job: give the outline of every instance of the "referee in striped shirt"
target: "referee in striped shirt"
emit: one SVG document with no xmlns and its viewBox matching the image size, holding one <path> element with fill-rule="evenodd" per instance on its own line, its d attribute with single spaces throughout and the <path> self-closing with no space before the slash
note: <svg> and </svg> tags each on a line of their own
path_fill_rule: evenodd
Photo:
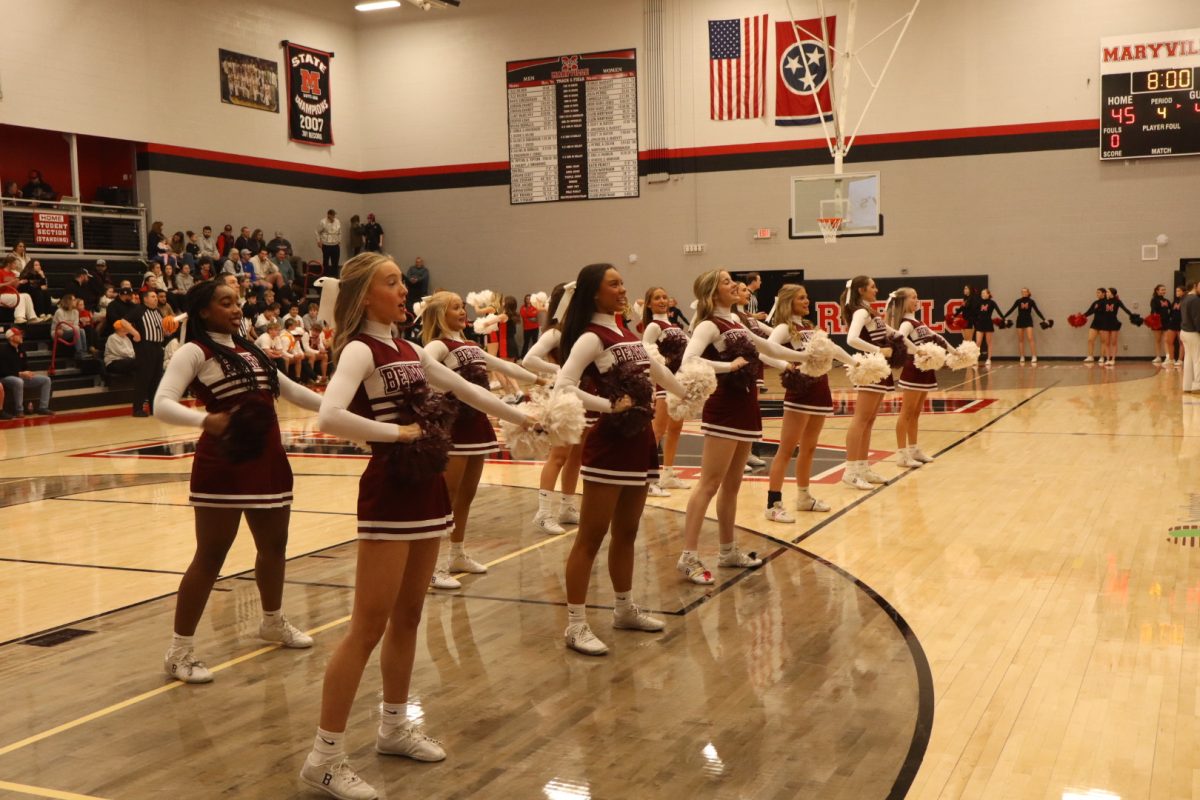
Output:
<svg viewBox="0 0 1200 800">
<path fill-rule="evenodd" d="M 158 296 L 154 290 L 143 292 L 143 305 L 134 305 L 125 318 L 133 329 L 130 337 L 134 342 L 135 362 L 135 375 L 133 409 L 133 417 L 145 417 L 153 415 L 153 400 L 163 373 L 164 352 L 166 337 L 162 324 L 163 317 L 158 307 Z"/>
</svg>

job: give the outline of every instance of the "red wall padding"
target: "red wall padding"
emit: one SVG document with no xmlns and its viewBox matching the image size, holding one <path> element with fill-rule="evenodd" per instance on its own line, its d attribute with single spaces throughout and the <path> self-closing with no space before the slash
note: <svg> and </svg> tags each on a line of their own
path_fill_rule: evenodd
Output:
<svg viewBox="0 0 1200 800">
<path fill-rule="evenodd" d="M 59 132 L 8 125 L 0 125 L 0 177 L 5 185 L 14 179 L 22 187 L 28 179 L 29 169 L 39 169 L 45 179 L 60 196 L 71 194 L 70 163 L 68 143 Z M 102 186 L 119 186 L 132 190 L 135 185 L 135 146 L 133 142 L 78 134 L 77 145 L 81 199 L 86 202 L 93 200 L 97 189 Z"/>
</svg>

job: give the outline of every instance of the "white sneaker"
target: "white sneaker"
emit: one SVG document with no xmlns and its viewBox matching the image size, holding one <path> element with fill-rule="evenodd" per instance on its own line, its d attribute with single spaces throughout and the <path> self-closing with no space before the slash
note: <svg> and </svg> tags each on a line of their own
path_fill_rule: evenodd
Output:
<svg viewBox="0 0 1200 800">
<path fill-rule="evenodd" d="M 550 514 L 543 514 L 539 512 L 534 518 L 533 523 L 534 527 L 541 532 L 550 535 L 560 535 L 566 532 Z"/>
<path fill-rule="evenodd" d="M 379 754 L 404 756 L 423 762 L 435 762 L 445 760 L 446 754 L 439 741 L 424 734 L 416 724 L 407 720 L 398 725 L 380 726 L 377 735 L 375 749 Z"/>
<path fill-rule="evenodd" d="M 607 654 L 608 650 L 607 646 L 594 635 L 587 623 L 578 623 L 567 627 L 564 633 L 565 644 L 570 648 L 586 655 L 599 656 Z"/>
<path fill-rule="evenodd" d="M 1156 356 L 1152 361 L 1151 363 L 1156 365 L 1161 364 L 1162 360 L 1161 358 Z"/>
<path fill-rule="evenodd" d="M 991 367 L 992 363 L 992 361 L 990 357 L 985 361 L 985 366 L 987 367 Z"/>
<path fill-rule="evenodd" d="M 753 472 L 754 468 L 748 462 L 743 469 L 744 474 L 749 474 Z"/>
<path fill-rule="evenodd" d="M 464 553 L 462 556 L 455 556 L 450 559 L 448 570 L 454 572 L 464 572 L 474 574 L 483 574 L 487 572 L 488 568 L 484 565 L 476 561 Z"/>
<path fill-rule="evenodd" d="M 1024 356 L 1021 356 L 1019 359 L 1019 363 L 1022 364 L 1024 364 L 1026 360 Z"/>
<path fill-rule="evenodd" d="M 765 512 L 765 517 L 768 521 L 791 524 L 795 522 L 795 518 L 790 515 L 784 508 L 782 502 L 776 500 Z"/>
<path fill-rule="evenodd" d="M 869 490 L 873 488 L 872 484 L 861 477 L 861 473 L 851 473 L 848 469 L 843 474 L 842 482 L 847 485 L 860 490 Z"/>
<path fill-rule="evenodd" d="M 1108 367 L 1114 367 L 1115 365 L 1115 361 L 1114 359 L 1110 359 L 1103 363 L 1103 366 Z"/>
<path fill-rule="evenodd" d="M 1093 357 L 1092 356 L 1088 356 L 1082 360 L 1085 363 L 1093 363 L 1094 361 Z"/>
<path fill-rule="evenodd" d="M 659 486 L 665 489 L 686 489 L 690 488 L 688 484 L 677 476 L 673 468 L 667 468 L 662 471 L 662 476 L 659 481 Z"/>
<path fill-rule="evenodd" d="M 164 671 L 171 677 L 185 683 L 195 684 L 212 682 L 213 678 L 211 673 L 204 663 L 196 659 L 191 649 L 177 649 L 173 647 L 168 649 L 164 659 Z"/>
<path fill-rule="evenodd" d="M 931 463 L 935 461 L 934 457 L 929 456 L 925 454 L 918 448 L 914 447 L 914 449 L 910 451 L 914 459 L 923 463 Z"/>
<path fill-rule="evenodd" d="M 826 512 L 830 511 L 830 506 L 826 503 L 810 495 L 802 496 L 797 500 L 797 510 L 805 512 Z"/>
<path fill-rule="evenodd" d="M 578 525 L 580 520 L 580 515 L 578 507 L 572 502 L 563 503 L 558 516 L 558 523 L 561 525 Z"/>
<path fill-rule="evenodd" d="M 650 483 L 648 486 L 648 496 L 655 497 L 669 497 L 672 495 L 657 483 Z"/>
<path fill-rule="evenodd" d="M 686 580 L 696 584 L 705 585 L 710 585 L 714 583 L 713 575 L 697 556 L 686 557 L 681 555 L 677 563 L 676 568 Z"/>
<path fill-rule="evenodd" d="M 1031 363 L 1034 364 L 1036 364 L 1038 360 L 1036 356 L 1033 356 L 1031 359 Z"/>
<path fill-rule="evenodd" d="M 284 647 L 298 649 L 310 648 L 313 644 L 312 637 L 301 631 L 290 623 L 285 616 L 280 615 L 278 623 L 272 624 L 264 619 L 260 625 L 259 637 L 265 641 L 282 643 Z"/>
<path fill-rule="evenodd" d="M 1184 364 L 1182 360 L 1177 360 L 1173 363 L 1176 367 L 1180 367 Z"/>
<path fill-rule="evenodd" d="M 340 800 L 376 800 L 378 795 L 374 788 L 360 778 L 344 755 L 340 755 L 327 762 L 313 763 L 311 754 L 306 758 L 299 776 L 302 782 L 315 789 Z"/>
<path fill-rule="evenodd" d="M 762 467 L 766 465 L 766 461 L 752 453 L 747 457 L 747 464 L 752 467 L 757 468 Z"/>
<path fill-rule="evenodd" d="M 872 470 L 868 468 L 859 473 L 859 477 L 869 483 L 879 485 L 887 483 L 887 480 Z"/>
<path fill-rule="evenodd" d="M 923 462 L 916 459 L 906 450 L 902 450 L 898 453 L 897 462 L 898 466 L 905 468 L 914 468 L 922 466 Z"/>
<path fill-rule="evenodd" d="M 636 630 L 650 632 L 656 632 L 664 630 L 665 624 L 662 620 L 649 616 L 636 605 L 632 604 L 625 609 L 614 609 L 613 616 L 613 627 L 619 629 Z"/>
<path fill-rule="evenodd" d="M 435 571 L 431 579 L 431 586 L 436 589 L 449 590 L 462 589 L 462 583 L 451 575 L 446 567 L 439 566 Z"/>
<path fill-rule="evenodd" d="M 719 556 L 718 566 L 724 568 L 757 568 L 763 564 L 763 560 L 756 557 L 755 553 L 746 554 L 741 552 L 738 546 L 735 544 L 729 552 Z"/>
</svg>

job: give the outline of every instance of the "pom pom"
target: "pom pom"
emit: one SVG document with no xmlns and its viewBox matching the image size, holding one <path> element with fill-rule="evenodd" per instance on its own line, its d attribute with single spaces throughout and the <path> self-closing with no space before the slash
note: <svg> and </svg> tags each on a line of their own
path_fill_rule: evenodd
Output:
<svg viewBox="0 0 1200 800">
<path fill-rule="evenodd" d="M 1054 319 L 1048 320 L 1043 320 L 1039 323 L 1042 330 L 1047 330 L 1052 328 L 1054 324 Z"/>
<path fill-rule="evenodd" d="M 625 411 L 607 415 L 602 419 L 605 428 L 625 437 L 630 437 L 642 432 L 654 416 L 653 387 L 642 365 L 634 361 L 626 361 L 616 365 L 603 375 L 596 388 L 598 395 L 614 402 L 625 396 L 631 398 L 632 406 Z"/>
<path fill-rule="evenodd" d="M 914 365 L 918 370 L 927 371 L 936 371 L 945 365 L 947 353 L 944 347 L 932 342 L 928 342 L 917 345 L 913 354 Z"/>
<path fill-rule="evenodd" d="M 419 399 L 413 403 L 413 421 L 421 427 L 422 435 L 415 441 L 396 443 L 388 455 L 389 473 L 398 480 L 408 482 L 423 481 L 443 472 L 447 465 L 451 443 L 451 427 L 459 412 L 459 403 L 447 394 L 426 392 L 416 394 Z"/>
<path fill-rule="evenodd" d="M 468 293 L 468 303 L 477 308 L 486 308 L 495 306 L 495 294 L 490 290 L 483 290 L 478 292 Z"/>
<path fill-rule="evenodd" d="M 662 336 L 656 344 L 656 348 L 667 366 L 672 372 L 677 372 L 681 366 L 683 354 L 686 349 L 688 341 L 684 335 Z"/>
<path fill-rule="evenodd" d="M 533 307 L 543 311 L 547 310 L 548 306 L 548 295 L 544 292 L 531 293 L 530 302 Z"/>
<path fill-rule="evenodd" d="M 891 374 L 891 368 L 886 360 L 878 353 L 860 353 L 853 355 L 851 364 L 846 366 L 847 376 L 851 383 L 856 386 L 865 386 L 880 382 Z"/>
<path fill-rule="evenodd" d="M 501 420 L 500 425 L 508 448 L 513 458 L 520 460 L 544 461 L 547 457 L 551 447 L 550 439 L 545 433 L 503 420 Z"/>
<path fill-rule="evenodd" d="M 490 314 L 476 319 L 473 324 L 473 328 L 476 333 L 482 335 L 491 333 L 497 331 L 499 326 L 500 316 L 493 314 Z"/>
<path fill-rule="evenodd" d="M 643 345 L 651 361 L 656 362 L 663 365 L 667 365 L 667 359 L 664 357 L 656 343 L 644 343 Z"/>
<path fill-rule="evenodd" d="M 741 358 L 750 363 L 735 371 L 723 374 L 720 378 L 720 382 L 734 391 L 744 391 L 748 392 L 757 390 L 757 371 L 754 367 L 754 362 L 758 361 L 758 354 L 752 342 L 742 336 L 729 341 L 723 354 L 731 361 Z"/>
<path fill-rule="evenodd" d="M 1006 320 L 1000 317 L 993 317 L 992 321 L 995 328 L 1002 329 L 1006 328 Z"/>
<path fill-rule="evenodd" d="M 255 459 L 262 453 L 266 445 L 267 433 L 273 429 L 276 417 L 273 402 L 261 393 L 248 394 L 244 400 L 232 410 L 229 422 L 220 440 L 221 446 L 225 456 L 230 462 L 237 464 Z"/>
<path fill-rule="evenodd" d="M 819 381 L 819 377 L 809 375 L 797 368 L 788 368 L 781 373 L 781 382 L 785 390 L 796 393 L 803 394 L 807 392 Z"/>
<path fill-rule="evenodd" d="M 524 406 L 527 416 L 538 422 L 540 430 L 528 429 L 504 420 L 500 420 L 500 426 L 510 450 L 515 458 L 531 460 L 544 460 L 552 446 L 569 446 L 580 442 L 585 425 L 585 415 L 582 403 L 576 394 L 568 391 L 550 392 L 541 390 L 534 393 L 529 403 Z"/>
<path fill-rule="evenodd" d="M 952 348 L 946 352 L 945 365 L 953 370 L 959 370 L 975 366 L 978 362 L 980 354 L 979 346 L 973 342 L 964 342 L 956 348 Z"/>
<path fill-rule="evenodd" d="M 474 307 L 478 307 L 480 304 L 478 301 L 478 293 L 471 291 L 473 292 L 468 292 L 464 300 L 467 305 Z"/>
<path fill-rule="evenodd" d="M 907 359 L 908 352 L 905 340 L 906 337 L 897 334 L 889 337 L 888 346 L 891 351 L 886 360 L 889 366 L 893 369 L 898 369 L 903 367 Z"/>
<path fill-rule="evenodd" d="M 1141 315 L 1135 314 L 1130 315 L 1130 320 L 1133 325 L 1137 327 L 1141 327 L 1144 323 L 1144 319 Z"/>
<path fill-rule="evenodd" d="M 806 360 L 798 365 L 799 371 L 810 377 L 819 377 L 828 373 L 832 369 L 834 357 L 839 354 L 839 348 L 829 338 L 824 330 L 818 330 L 813 332 L 805 346 L 804 351 L 808 356 Z"/>
<path fill-rule="evenodd" d="M 966 329 L 968 326 L 966 319 L 960 315 L 954 315 L 945 319 L 945 328 L 950 331 L 960 331 Z"/>
<path fill-rule="evenodd" d="M 717 389 L 717 376 L 710 365 L 699 359 L 693 359 L 682 365 L 676 373 L 676 377 L 686 390 L 685 397 L 679 398 L 672 394 L 668 394 L 668 412 L 674 420 L 683 420 L 699 417 L 708 398 Z"/>
<path fill-rule="evenodd" d="M 1080 328 L 1087 324 L 1087 319 L 1086 315 L 1077 313 L 1069 316 L 1068 321 L 1071 326 L 1075 328 Z"/>
<path fill-rule="evenodd" d="M 1162 316 L 1156 312 L 1145 316 L 1144 321 L 1145 326 L 1154 331 L 1158 331 L 1162 330 Z"/>
</svg>

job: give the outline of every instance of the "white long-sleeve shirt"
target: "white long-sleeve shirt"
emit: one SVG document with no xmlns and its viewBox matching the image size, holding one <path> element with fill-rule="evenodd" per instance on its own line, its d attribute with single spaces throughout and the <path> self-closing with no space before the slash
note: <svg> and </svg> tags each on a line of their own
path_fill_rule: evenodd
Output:
<svg viewBox="0 0 1200 800">
<path fill-rule="evenodd" d="M 808 329 L 799 337 L 793 336 L 791 325 L 784 323 L 777 326 L 771 333 L 770 340 L 781 345 L 790 345 L 794 347 L 806 347 L 807 340 L 816 329 Z M 844 349 L 833 343 L 836 350 L 832 357 L 845 365 L 852 362 L 852 356 Z M 801 318 L 796 318 L 795 322 L 798 327 L 801 322 Z"/>
<path fill-rule="evenodd" d="M 881 326 L 891 333 L 895 333 L 879 318 L 875 317 L 866 308 L 860 308 L 853 311 L 847 336 L 847 344 L 855 349 L 869 353 L 877 353 L 882 349 L 864 337 L 864 332 L 869 324 L 876 327 Z"/>
<path fill-rule="evenodd" d="M 532 383 L 537 381 L 538 376 L 515 362 L 511 362 L 493 355 L 478 347 L 488 368 L 501 373 L 516 380 Z M 435 339 L 424 346 L 425 352 L 433 359 L 451 368 L 451 355 L 448 347 L 441 341 Z M 466 342 L 461 333 L 447 337 L 457 341 Z"/>
<path fill-rule="evenodd" d="M 728 308 L 716 308 L 714 316 L 735 324 L 745 330 L 764 363 L 777 368 L 786 368 L 786 362 L 802 362 L 807 359 L 807 355 L 771 341 L 746 328 Z M 733 372 L 732 362 L 704 359 L 702 354 L 710 345 L 714 345 L 721 337 L 721 332 L 713 320 L 705 320 L 695 325 L 683 358 L 684 363 L 693 358 L 705 361 L 719 374 Z"/>
<path fill-rule="evenodd" d="M 154 402 L 154 416 L 170 424 L 192 427 L 202 427 L 207 414 L 182 405 L 180 399 L 204 368 L 220 370 L 219 362 L 206 358 L 202 349 L 192 341 L 179 347 L 171 359 L 157 390 Z M 287 378 L 282 372 L 278 376 L 281 397 L 308 410 L 316 411 L 321 407 L 322 397 Z M 216 342 L 232 349 L 234 344 L 231 336 L 214 333 L 210 336 Z"/>
<path fill-rule="evenodd" d="M 602 359 L 606 352 L 605 345 L 594 332 L 585 331 L 575 342 L 567 359 L 558 374 L 554 386 L 554 391 L 572 391 L 580 398 L 586 410 L 602 413 L 614 413 L 614 403 L 607 399 L 584 391 L 578 386 L 584 371 L 589 365 Z M 649 359 L 649 373 L 653 381 L 681 399 L 686 396 L 686 390 L 666 367 L 654 359 Z M 598 314 L 593 315 L 592 323 L 621 333 L 612 314 Z"/>
<path fill-rule="evenodd" d="M 539 373 L 557 375 L 560 370 L 560 365 L 553 363 L 545 358 L 558 347 L 561 341 L 561 331 L 556 328 L 550 328 L 542 333 L 521 362 L 524 367 Z"/>
<path fill-rule="evenodd" d="M 354 441 L 377 442 L 398 442 L 401 428 L 395 424 L 375 421 L 352 413 L 348 408 L 360 386 L 377 367 L 370 348 L 362 342 L 352 341 L 343 348 L 338 358 L 337 369 L 327 388 L 321 403 L 318 424 L 321 431 Z M 524 412 L 503 402 L 488 391 L 467 381 L 429 356 L 421 346 L 413 345 L 422 366 L 429 386 L 442 392 L 453 392 L 458 400 L 484 412 L 516 424 L 524 424 L 527 418 Z M 368 321 L 363 324 L 362 332 L 396 349 L 390 324 Z"/>
</svg>

